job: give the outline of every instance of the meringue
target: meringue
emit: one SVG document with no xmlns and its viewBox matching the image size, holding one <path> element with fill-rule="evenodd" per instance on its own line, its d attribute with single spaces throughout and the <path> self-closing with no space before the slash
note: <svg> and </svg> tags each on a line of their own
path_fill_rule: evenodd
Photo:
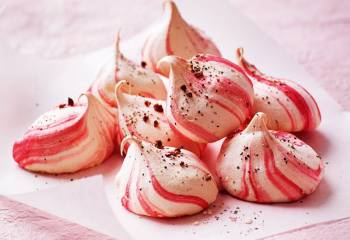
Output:
<svg viewBox="0 0 350 240">
<path fill-rule="evenodd" d="M 248 62 L 243 56 L 243 49 L 239 48 L 237 51 L 237 55 L 239 63 L 251 78 L 253 82 L 254 90 L 255 94 L 253 110 L 255 112 L 262 112 L 266 113 L 268 118 L 267 125 L 269 129 L 285 131 L 290 132 L 294 132 L 306 130 L 313 130 L 320 124 L 321 116 L 317 103 L 307 90 L 295 82 L 289 80 L 279 79 L 263 74 L 253 65 Z"/>
<path fill-rule="evenodd" d="M 118 33 L 115 50 L 115 58 L 108 61 L 102 68 L 99 73 L 97 78 L 89 90 L 106 106 L 110 109 L 111 106 L 114 112 L 117 105 L 114 92 L 117 81 L 126 80 L 129 86 L 125 90 L 130 94 L 144 96 L 146 97 L 165 100 L 167 94 L 165 86 L 161 78 L 155 73 L 149 69 L 135 63 L 128 59 L 121 53 L 119 45 L 120 45 L 120 38 Z"/>
<path fill-rule="evenodd" d="M 158 66 L 159 70 L 164 74 L 169 76 L 169 84 L 166 113 L 170 123 L 180 132 L 193 141 L 204 143 L 213 142 L 221 139 L 245 124 L 249 117 L 251 117 L 251 110 L 253 103 L 253 88 L 251 82 L 240 67 L 223 58 L 210 55 L 197 55 L 187 61 L 179 57 L 173 56 L 168 56 L 159 61 Z"/>
<path fill-rule="evenodd" d="M 324 165 L 322 160 L 312 148 L 297 138 L 292 134 L 280 131 L 268 130 L 266 125 L 267 117 L 265 113 L 257 113 L 245 130 L 238 134 L 232 138 L 227 138 L 223 144 L 217 162 L 217 172 L 221 180 L 223 188 L 233 196 L 248 201 L 265 203 L 284 202 L 288 202 L 295 201 L 314 192 L 323 177 L 324 169 Z"/>
<path fill-rule="evenodd" d="M 186 59 L 190 58 L 196 54 L 203 53 L 211 54 L 217 56 L 221 56 L 220 52 L 213 42 L 197 29 L 189 25 L 181 16 L 176 5 L 173 1 L 166 1 L 164 4 L 164 14 L 160 23 L 154 27 L 144 44 L 142 51 L 142 59 L 153 69 L 157 72 L 156 63 L 163 57 L 169 55 L 174 55 L 182 57 Z"/>
<path fill-rule="evenodd" d="M 87 98 L 87 102 L 83 102 L 79 99 L 79 103 L 75 103 L 69 98 L 68 104 L 62 104 L 39 117 L 30 127 L 21 139 L 15 142 L 13 148 L 13 158 L 21 167 L 30 171 L 52 173 L 71 173 L 100 164 L 112 153 L 114 146 L 113 142 L 116 132 L 115 127 L 116 123 L 112 114 L 103 107 L 99 101 L 90 93 L 83 94 Z"/>
<path fill-rule="evenodd" d="M 117 83 L 116 92 L 116 97 L 119 109 L 119 124 L 118 137 L 119 143 L 126 135 L 133 135 L 140 139 L 153 143 L 158 143 L 167 146 L 179 148 L 184 148 L 195 153 L 198 157 L 204 149 L 205 145 L 194 142 L 188 139 L 169 125 L 168 120 L 164 114 L 165 108 L 165 103 L 164 101 L 127 94 L 120 90 L 122 87 L 128 85 L 124 80 Z"/>
<path fill-rule="evenodd" d="M 169 147 L 163 147 L 159 148 L 148 142 L 139 140 L 130 136 L 122 140 L 121 147 L 123 150 L 126 143 L 130 144 L 125 158 L 121 168 L 116 177 L 116 188 L 122 204 L 127 210 L 140 215 L 144 215 L 152 217 L 175 217 L 195 214 L 208 207 L 216 198 L 218 194 L 218 189 L 212 175 L 203 162 L 195 155 L 187 150 Z"/>
</svg>

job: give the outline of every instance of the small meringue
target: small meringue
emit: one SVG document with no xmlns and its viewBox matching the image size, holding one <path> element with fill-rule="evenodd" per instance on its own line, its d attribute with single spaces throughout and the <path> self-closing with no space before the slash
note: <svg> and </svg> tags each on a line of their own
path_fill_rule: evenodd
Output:
<svg viewBox="0 0 350 240">
<path fill-rule="evenodd" d="M 164 101 L 132 95 L 130 95 L 121 91 L 121 87 L 128 85 L 125 81 L 121 81 L 117 84 L 116 91 L 116 97 L 119 109 L 119 126 L 118 137 L 119 143 L 126 135 L 132 135 L 142 140 L 148 141 L 152 143 L 158 143 L 165 146 L 169 146 L 179 148 L 184 148 L 195 153 L 198 157 L 205 148 L 205 144 L 199 144 L 188 139 L 169 125 L 168 121 L 164 113 L 165 109 L 165 103 Z"/>
<path fill-rule="evenodd" d="M 213 42 L 200 31 L 187 23 L 181 16 L 177 7 L 173 1 L 164 1 L 164 14 L 160 23 L 154 27 L 144 44 L 142 51 L 142 59 L 153 69 L 157 72 L 156 63 L 163 57 L 169 55 L 174 55 L 182 57 L 186 59 L 190 58 L 195 55 L 201 53 L 208 53 L 217 56 L 221 56 L 220 52 Z"/>
<path fill-rule="evenodd" d="M 306 130 L 313 130 L 320 124 L 321 116 L 317 103 L 308 91 L 295 82 L 289 80 L 279 79 L 263 74 L 253 65 L 246 60 L 243 55 L 243 49 L 240 47 L 237 51 L 237 55 L 239 63 L 251 78 L 253 82 L 255 96 L 253 110 L 255 112 L 262 112 L 266 113 L 268 118 L 267 125 L 269 129 L 285 131 L 290 132 L 294 132 Z"/>
<path fill-rule="evenodd" d="M 285 132 L 270 130 L 267 129 L 266 124 L 267 116 L 263 113 L 257 113 L 245 130 L 231 138 L 226 139 L 223 144 L 218 158 L 217 167 L 217 172 L 221 180 L 223 188 L 232 195 L 241 199 L 254 202 L 268 203 L 281 202 L 288 202 L 295 201 L 314 192 L 323 177 L 324 169 L 324 165 L 322 160 L 312 148 L 291 134 Z"/>
<path fill-rule="evenodd" d="M 240 127 L 245 124 L 251 115 L 251 110 L 253 103 L 253 90 L 252 83 L 239 66 L 223 58 L 210 55 L 196 55 L 190 60 L 186 60 L 176 56 L 167 56 L 158 62 L 158 67 L 165 75 L 169 75 L 169 85 L 167 103 L 167 116 L 171 124 L 180 132 L 194 141 L 203 143 L 214 142 L 226 136 Z"/>
<path fill-rule="evenodd" d="M 148 142 L 138 140 L 130 136 L 122 140 L 121 147 L 123 150 L 126 143 L 130 144 L 121 168 L 116 177 L 116 186 L 117 192 L 122 204 L 127 210 L 140 215 L 144 215 L 152 217 L 176 217 L 194 214 L 201 211 L 209 206 L 216 198 L 218 194 L 218 189 L 212 175 L 203 162 L 195 155 L 187 150 L 169 147 L 158 148 Z"/>
<path fill-rule="evenodd" d="M 103 107 L 99 101 L 91 93 L 85 94 L 87 102 L 79 103 L 74 103 L 72 99 L 69 99 L 68 104 L 62 104 L 56 108 L 47 112 L 41 116 L 34 122 L 21 139 L 15 142 L 13 148 L 13 158 L 21 167 L 31 171 L 51 173 L 71 173 L 100 164 L 111 154 L 114 148 L 115 130 L 115 120 L 112 114 Z"/>
<path fill-rule="evenodd" d="M 161 78 L 157 74 L 141 65 L 136 64 L 127 58 L 121 53 L 119 45 L 120 45 L 120 38 L 118 33 L 116 44 L 114 59 L 111 59 L 104 65 L 99 73 L 97 78 L 89 90 L 109 108 L 112 107 L 113 111 L 115 111 L 116 103 L 114 92 L 116 83 L 121 80 L 126 80 L 129 86 L 125 90 L 130 94 L 165 100 L 167 94 L 165 86 Z"/>
</svg>

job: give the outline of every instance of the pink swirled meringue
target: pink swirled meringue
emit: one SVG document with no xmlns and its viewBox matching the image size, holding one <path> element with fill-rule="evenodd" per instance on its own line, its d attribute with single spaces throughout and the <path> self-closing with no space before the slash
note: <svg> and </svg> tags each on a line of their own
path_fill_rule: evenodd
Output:
<svg viewBox="0 0 350 240">
<path fill-rule="evenodd" d="M 243 56 L 243 49 L 240 47 L 237 51 L 237 55 L 239 63 L 251 78 L 253 82 L 255 95 L 253 108 L 254 112 L 262 112 L 266 113 L 268 118 L 267 125 L 269 129 L 279 130 L 283 131 L 294 132 L 306 130 L 313 130 L 320 124 L 321 116 L 317 103 L 308 91 L 295 82 L 289 80 L 279 79 L 263 74 L 253 65 L 248 62 Z"/>
<path fill-rule="evenodd" d="M 160 71 L 169 76 L 170 81 L 169 85 L 167 103 L 167 116 L 171 124 L 180 132 L 194 141 L 203 143 L 214 142 L 226 136 L 240 127 L 245 124 L 251 115 L 251 110 L 253 103 L 253 90 L 252 83 L 240 67 L 223 58 L 210 55 L 198 55 L 187 61 L 179 57 L 173 56 L 168 56 L 159 61 L 158 66 Z"/>
<path fill-rule="evenodd" d="M 216 198 L 218 194 L 218 189 L 212 175 L 203 162 L 195 155 L 191 152 L 183 149 L 168 147 L 158 148 L 149 142 L 137 140 L 133 137 L 129 136 L 122 141 L 120 149 L 124 149 L 124 145 L 128 142 L 130 145 L 122 166 L 116 177 L 117 192 L 123 206 L 130 211 L 137 214 L 155 217 L 175 217 L 195 214 L 208 207 Z"/>
<path fill-rule="evenodd" d="M 197 29 L 187 23 L 181 16 L 176 5 L 173 1 L 166 1 L 164 4 L 164 15 L 160 23 L 156 25 L 146 40 L 142 50 L 142 58 L 149 66 L 155 70 L 157 70 L 156 65 L 161 58 L 168 55 L 174 55 L 182 57 L 186 59 L 190 58 L 196 54 L 205 53 L 211 54 L 217 56 L 221 56 L 220 52 L 213 42 Z"/>
<path fill-rule="evenodd" d="M 153 143 L 157 143 L 161 145 L 179 148 L 184 148 L 195 153 L 198 157 L 204 149 L 205 145 L 194 142 L 188 139 L 169 125 L 168 121 L 164 113 L 165 107 L 165 103 L 164 101 L 127 94 L 121 91 L 121 86 L 128 84 L 124 81 L 120 81 L 117 85 L 116 90 L 116 97 L 119 108 L 119 126 L 118 137 L 119 143 L 126 135 L 132 135 L 140 139 Z"/>
<path fill-rule="evenodd" d="M 167 94 L 165 86 L 162 80 L 157 74 L 143 66 L 137 64 L 128 59 L 121 53 L 119 45 L 120 39 L 118 34 L 116 43 L 115 58 L 108 61 L 101 69 L 96 80 L 91 86 L 90 91 L 107 106 L 112 107 L 115 112 L 116 103 L 115 94 L 114 94 L 116 83 L 121 80 L 126 80 L 129 86 L 125 90 L 130 94 L 165 100 Z"/>
<path fill-rule="evenodd" d="M 266 124 L 267 118 L 264 113 L 257 113 L 245 130 L 231 138 L 226 139 L 218 156 L 217 171 L 224 189 L 232 195 L 241 199 L 249 201 L 267 203 L 295 201 L 314 192 L 323 177 L 324 169 L 324 165 L 322 160 L 312 148 L 297 138 L 292 134 L 280 131 L 268 130 Z"/>
<path fill-rule="evenodd" d="M 71 173 L 100 164 L 111 154 L 114 148 L 115 130 L 116 121 L 113 115 L 103 107 L 99 100 L 89 93 L 85 94 L 87 101 L 75 103 L 69 98 L 68 104 L 62 104 L 56 108 L 47 112 L 38 118 L 30 127 L 21 139 L 15 142 L 13 148 L 13 158 L 21 167 L 30 171 L 52 173 Z"/>
</svg>

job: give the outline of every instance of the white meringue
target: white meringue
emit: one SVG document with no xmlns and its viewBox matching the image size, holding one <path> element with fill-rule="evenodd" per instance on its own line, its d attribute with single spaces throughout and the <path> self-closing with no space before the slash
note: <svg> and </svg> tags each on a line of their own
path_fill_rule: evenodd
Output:
<svg viewBox="0 0 350 240">
<path fill-rule="evenodd" d="M 194 141 L 203 143 L 214 142 L 226 136 L 240 127 L 245 124 L 251 115 L 251 110 L 253 103 L 253 90 L 252 83 L 239 66 L 223 58 L 209 55 L 197 55 L 187 61 L 179 57 L 173 56 L 168 56 L 159 61 L 158 66 L 160 71 L 169 76 L 169 84 L 166 113 L 170 123 L 180 132 Z"/>
<path fill-rule="evenodd" d="M 187 150 L 168 147 L 160 149 L 150 143 L 138 140 L 129 136 L 122 141 L 121 148 L 123 150 L 126 143 L 131 143 L 122 166 L 116 177 L 116 188 L 122 204 L 126 209 L 136 214 L 154 217 L 175 217 L 195 214 L 208 207 L 216 198 L 218 194 L 218 189 L 212 175 L 203 162 L 195 155 Z"/>
<path fill-rule="evenodd" d="M 308 91 L 295 82 L 289 80 L 279 79 L 263 74 L 253 65 L 248 62 L 243 56 L 243 49 L 239 48 L 237 51 L 237 55 L 239 63 L 251 78 L 253 82 L 255 96 L 253 110 L 255 112 L 262 112 L 266 113 L 268 118 L 267 125 L 269 129 L 279 130 L 283 131 L 294 132 L 306 130 L 313 130 L 320 124 L 321 116 L 317 103 Z"/>
<path fill-rule="evenodd" d="M 277 202 L 286 202 L 295 201 L 315 191 L 323 176 L 324 170 L 324 166 L 323 162 L 314 150 L 309 146 L 291 134 L 284 132 L 268 130 L 265 123 L 267 119 L 265 113 L 257 113 L 245 130 L 231 138 L 226 139 L 219 154 L 217 164 L 217 172 L 221 180 L 222 185 L 227 192 L 234 196 L 247 201 L 270 203 Z"/>
<path fill-rule="evenodd" d="M 195 153 L 198 157 L 204 149 L 205 145 L 194 142 L 188 139 L 169 125 L 168 121 L 164 113 L 165 107 L 165 103 L 164 101 L 127 94 L 121 91 L 121 86 L 128 84 L 124 81 L 120 81 L 117 85 L 116 90 L 116 97 L 119 109 L 119 128 L 118 137 L 119 143 L 126 135 L 133 135 L 140 139 L 153 143 L 157 143 L 165 146 L 169 146 L 179 148 L 184 148 Z"/>
<path fill-rule="evenodd" d="M 168 55 L 175 55 L 187 59 L 197 54 L 206 53 L 218 56 L 221 56 L 220 52 L 213 42 L 197 29 L 189 25 L 181 16 L 176 5 L 173 1 L 164 1 L 164 14 L 160 23 L 154 27 L 144 44 L 142 51 L 142 58 L 148 65 L 156 71 L 157 70 L 156 65 L 161 58 Z"/>
<path fill-rule="evenodd" d="M 116 133 L 115 126 L 116 124 L 114 116 L 102 106 L 98 99 L 97 100 L 92 94 L 86 93 L 87 102 L 74 104 L 73 100 L 69 99 L 68 104 L 64 104 L 40 116 L 31 126 L 22 138 L 14 143 L 13 150 L 13 158 L 21 167 L 31 171 L 51 173 L 71 173 L 100 164 L 111 154 L 114 148 L 114 141 Z"/>
<path fill-rule="evenodd" d="M 121 53 L 119 45 L 120 39 L 118 34 L 116 43 L 115 58 L 108 61 L 103 67 L 99 73 L 97 78 L 89 90 L 106 106 L 113 111 L 115 111 L 116 103 L 114 92 L 116 83 L 121 80 L 126 80 L 129 86 L 124 90 L 133 95 L 138 95 L 146 97 L 165 100 L 167 94 L 165 86 L 162 80 L 157 74 L 143 66 L 136 64 L 127 58 Z"/>
</svg>

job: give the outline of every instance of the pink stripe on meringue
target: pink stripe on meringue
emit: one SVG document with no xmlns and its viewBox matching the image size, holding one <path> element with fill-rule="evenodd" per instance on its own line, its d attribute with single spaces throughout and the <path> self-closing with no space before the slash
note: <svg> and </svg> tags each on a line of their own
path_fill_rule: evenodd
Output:
<svg viewBox="0 0 350 240">
<path fill-rule="evenodd" d="M 164 198 L 171 201 L 176 202 L 185 203 L 189 203 L 197 205 L 202 208 L 207 208 L 209 204 L 208 203 L 208 202 L 203 199 L 199 197 L 187 195 L 180 195 L 169 192 L 162 187 L 154 175 L 151 176 L 152 182 L 152 184 L 157 193 L 163 197 Z"/>
<path fill-rule="evenodd" d="M 285 176 L 275 165 L 274 155 L 272 151 L 268 146 L 264 150 L 264 162 L 266 170 L 266 174 L 269 180 L 274 184 L 277 189 L 281 191 L 288 199 L 288 200 L 292 201 L 297 199 L 304 194 L 302 189 L 292 181 Z"/>
</svg>

